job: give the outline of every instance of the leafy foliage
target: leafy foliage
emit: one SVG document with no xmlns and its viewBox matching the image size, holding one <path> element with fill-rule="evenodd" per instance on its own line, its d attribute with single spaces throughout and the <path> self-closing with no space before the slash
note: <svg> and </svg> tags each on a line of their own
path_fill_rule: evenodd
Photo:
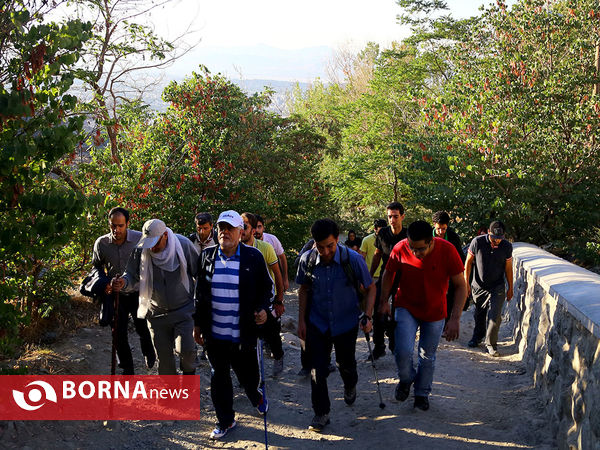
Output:
<svg viewBox="0 0 600 450">
<path fill-rule="evenodd" d="M 8 335 L 0 339 L 14 339 L 18 317 L 30 317 L 48 310 L 57 291 L 63 292 L 68 278 L 55 276 L 61 265 L 60 249 L 70 241 L 76 229 L 84 220 L 83 214 L 93 201 L 84 196 L 71 178 L 63 176 L 62 166 L 69 163 L 68 157 L 74 150 L 83 119 L 70 114 L 78 100 L 68 93 L 74 79 L 73 65 L 77 62 L 82 45 L 90 37 L 91 25 L 75 20 L 62 24 L 41 22 L 39 18 L 31 14 L 23 1 L 3 3 L 1 32 L 3 70 L 0 91 L 0 145 L 2 149 L 0 165 L 0 219 L 3 225 L 0 235 L 0 269 L 2 273 L 0 293 L 3 303 L 2 325 L 6 327 Z M 47 307 L 39 309 L 45 301 Z"/>
<path fill-rule="evenodd" d="M 109 204 L 125 205 L 131 209 L 133 224 L 138 226 L 150 217 L 159 217 L 175 230 L 185 234 L 185 230 L 192 230 L 194 213 L 201 210 L 211 211 L 216 215 L 227 208 L 260 213 L 273 222 L 272 231 L 281 233 L 285 241 L 298 245 L 309 227 L 315 211 L 319 211 L 324 193 L 315 175 L 323 144 L 319 136 L 300 120 L 279 117 L 265 110 L 270 101 L 269 94 L 248 96 L 237 86 L 221 76 L 195 73 L 181 83 L 171 83 L 165 90 L 163 98 L 171 104 L 166 113 L 148 117 L 140 109 L 138 118 L 132 117 L 123 133 L 120 148 L 124 156 L 121 167 L 112 164 L 107 147 L 94 150 L 94 161 L 88 170 L 101 180 L 97 190 L 107 196 Z"/>
</svg>

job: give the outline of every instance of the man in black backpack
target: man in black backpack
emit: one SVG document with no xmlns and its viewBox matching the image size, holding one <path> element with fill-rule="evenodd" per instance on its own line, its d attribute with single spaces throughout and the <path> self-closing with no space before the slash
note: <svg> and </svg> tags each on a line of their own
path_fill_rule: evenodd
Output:
<svg viewBox="0 0 600 450">
<path fill-rule="evenodd" d="M 300 259 L 296 281 L 300 285 L 299 294 L 299 307 L 298 336 L 305 341 L 311 364 L 311 394 L 312 404 L 315 415 L 308 429 L 319 432 L 329 423 L 330 403 L 327 386 L 328 367 L 332 347 L 335 346 L 336 358 L 344 385 L 344 400 L 349 406 L 354 403 L 356 396 L 356 385 L 358 378 L 356 367 L 355 350 L 360 314 L 360 285 L 366 292 L 366 321 L 361 326 L 364 332 L 372 331 L 372 315 L 375 297 L 375 288 L 363 258 L 356 252 L 338 244 L 339 236 L 339 228 L 332 219 L 319 219 L 312 225 L 311 232 L 316 244 L 316 248 L 306 252 Z"/>
</svg>

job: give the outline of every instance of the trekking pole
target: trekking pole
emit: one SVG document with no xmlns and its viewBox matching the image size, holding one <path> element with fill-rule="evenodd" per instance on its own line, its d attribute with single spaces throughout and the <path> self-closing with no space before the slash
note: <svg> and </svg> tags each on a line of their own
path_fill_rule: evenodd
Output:
<svg viewBox="0 0 600 450">
<path fill-rule="evenodd" d="M 380 409 L 384 409 L 386 405 L 383 401 L 382 397 L 381 390 L 378 378 L 375 362 L 372 351 L 370 341 L 370 337 L 368 332 L 364 332 L 370 356 L 371 363 L 373 370 L 375 378 L 380 402 L 379 405 Z M 361 321 L 362 325 L 366 324 L 366 316 L 364 316 Z"/>
<path fill-rule="evenodd" d="M 111 375 L 115 375 L 116 371 L 117 353 L 116 355 L 117 343 L 118 312 L 119 302 L 119 292 L 114 292 L 114 308 L 113 321 L 114 319 L 112 330 L 112 344 L 111 367 Z"/>
<path fill-rule="evenodd" d="M 263 344 L 263 339 L 258 338 L 257 352 L 260 368 L 260 383 L 259 383 L 261 391 L 262 391 L 263 401 L 267 401 L 266 390 L 266 386 L 264 372 Z M 265 449 L 268 449 L 268 443 L 267 420 L 267 415 L 268 411 L 266 411 L 263 416 L 264 418 L 265 442 Z"/>
</svg>

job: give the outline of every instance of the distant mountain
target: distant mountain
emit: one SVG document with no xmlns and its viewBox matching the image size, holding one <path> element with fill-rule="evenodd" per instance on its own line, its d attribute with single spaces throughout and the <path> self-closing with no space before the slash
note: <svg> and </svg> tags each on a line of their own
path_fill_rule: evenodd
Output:
<svg viewBox="0 0 600 450">
<path fill-rule="evenodd" d="M 334 52 L 332 48 L 325 46 L 311 47 L 299 49 L 280 49 L 265 45 L 253 45 L 255 46 L 225 48 L 221 47 L 198 47 L 184 57 L 169 68 L 169 74 L 175 77 L 184 77 L 198 70 L 198 65 L 204 65 L 213 73 L 221 73 L 229 78 L 260 79 L 309 82 L 317 78 L 326 79 L 326 67 Z"/>
</svg>

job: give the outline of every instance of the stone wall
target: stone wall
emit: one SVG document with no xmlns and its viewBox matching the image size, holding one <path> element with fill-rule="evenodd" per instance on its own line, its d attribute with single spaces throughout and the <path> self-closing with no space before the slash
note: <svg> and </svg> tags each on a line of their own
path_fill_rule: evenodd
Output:
<svg viewBox="0 0 600 450">
<path fill-rule="evenodd" d="M 551 427 L 556 433 L 556 441 L 560 449 L 576 448 L 600 450 L 600 276 L 561 259 L 531 244 L 514 243 L 514 296 L 505 313 L 505 324 L 512 332 L 520 353 L 545 405 Z"/>
</svg>

